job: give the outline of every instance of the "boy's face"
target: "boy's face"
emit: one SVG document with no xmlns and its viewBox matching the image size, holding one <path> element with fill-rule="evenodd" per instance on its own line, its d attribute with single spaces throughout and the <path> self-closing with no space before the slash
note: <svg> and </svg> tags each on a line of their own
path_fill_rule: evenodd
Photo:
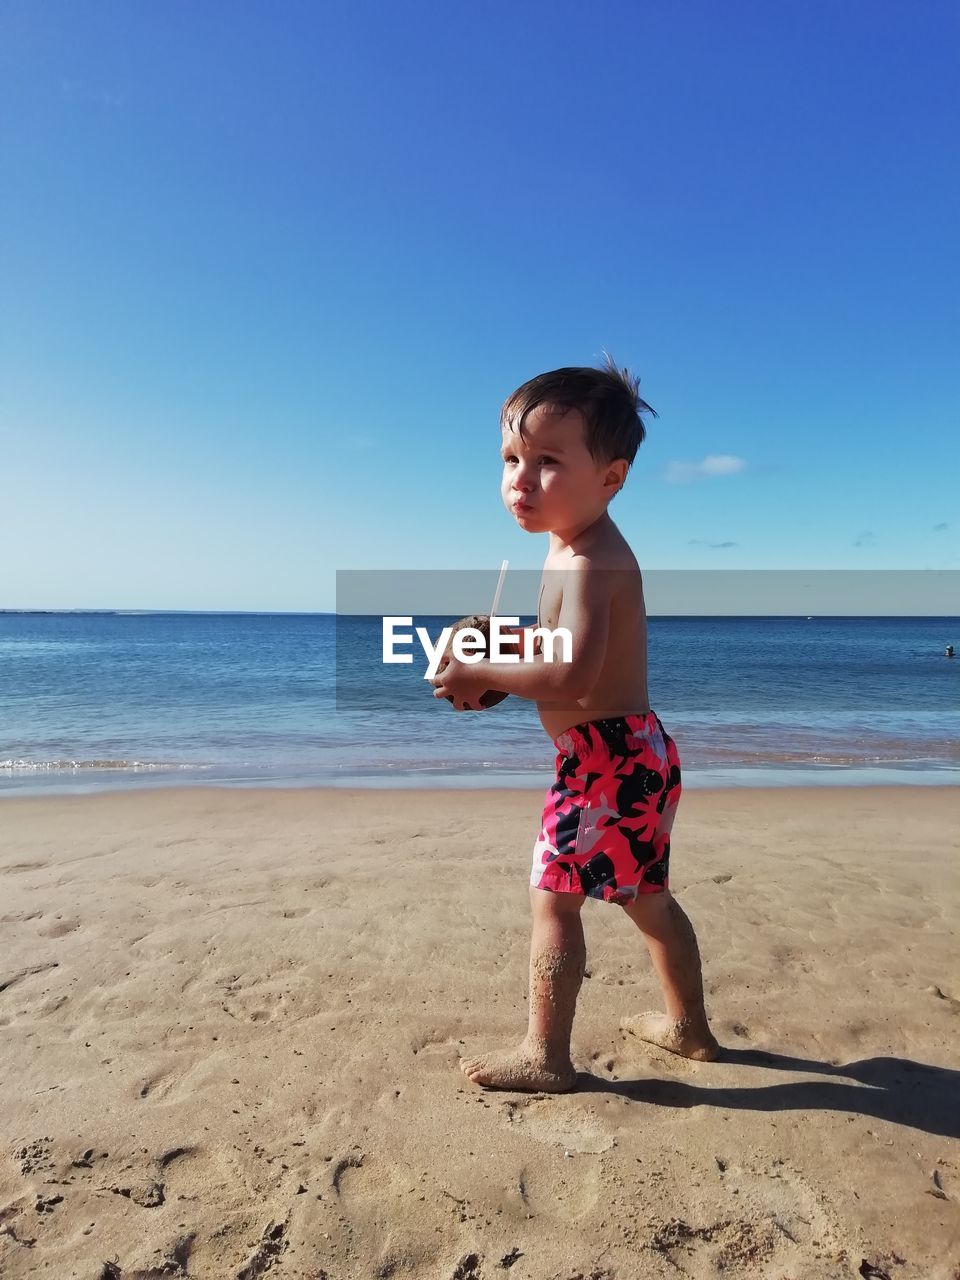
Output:
<svg viewBox="0 0 960 1280">
<path fill-rule="evenodd" d="M 625 459 L 603 464 L 592 457 L 584 442 L 584 423 L 579 411 L 558 412 L 549 405 L 539 405 L 526 416 L 523 439 L 512 428 L 504 429 L 501 453 L 504 464 L 501 490 L 504 503 L 521 527 L 530 532 L 567 532 L 590 523 L 600 516 L 625 479 L 627 467 Z"/>
</svg>

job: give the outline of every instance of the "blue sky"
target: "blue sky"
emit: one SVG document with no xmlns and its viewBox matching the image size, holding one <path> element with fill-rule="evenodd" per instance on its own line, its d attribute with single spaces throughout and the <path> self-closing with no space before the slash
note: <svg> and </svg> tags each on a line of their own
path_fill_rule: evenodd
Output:
<svg viewBox="0 0 960 1280">
<path fill-rule="evenodd" d="M 958 568 L 960 156 L 956 73 L 960 12 L 953 3 L 493 3 L 481 6 L 289 3 L 62 4 L 7 1 L 0 12 L 0 249 L 4 298 L 0 329 L 0 607 L 331 609 L 335 568 L 538 566 L 546 540 L 521 533 L 499 503 L 498 410 L 513 387 L 544 368 L 597 362 L 604 347 L 642 375 L 641 392 L 660 412 L 613 512 L 646 568 Z"/>
</svg>

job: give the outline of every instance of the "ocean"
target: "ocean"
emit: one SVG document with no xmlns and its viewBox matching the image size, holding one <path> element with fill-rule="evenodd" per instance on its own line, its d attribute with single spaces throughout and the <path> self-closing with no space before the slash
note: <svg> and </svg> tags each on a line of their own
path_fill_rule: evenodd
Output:
<svg viewBox="0 0 960 1280">
<path fill-rule="evenodd" d="M 0 613 L 0 794 L 102 790 L 130 785 L 513 786 L 542 788 L 550 782 L 554 753 L 531 703 L 512 697 L 487 713 L 459 713 L 433 697 L 419 652 L 411 666 L 382 667 L 380 618 L 303 615 L 135 613 Z M 649 625 L 649 685 L 652 705 L 679 745 L 686 784 L 697 786 L 960 782 L 960 658 L 945 658 L 946 645 L 960 646 L 960 618 L 783 618 L 653 617 Z M 435 636 L 448 619 L 415 619 Z"/>
</svg>

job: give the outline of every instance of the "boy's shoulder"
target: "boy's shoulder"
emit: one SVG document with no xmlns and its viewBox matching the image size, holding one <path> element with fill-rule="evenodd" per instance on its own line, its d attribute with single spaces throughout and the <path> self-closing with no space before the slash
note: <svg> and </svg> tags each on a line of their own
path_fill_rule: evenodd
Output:
<svg viewBox="0 0 960 1280">
<path fill-rule="evenodd" d="M 580 543 L 571 547 L 564 563 L 558 563 L 552 567 L 574 571 L 604 570 L 623 574 L 630 573 L 640 574 L 639 565 L 631 547 L 617 527 L 610 521 L 606 526 L 594 531 Z"/>
<path fill-rule="evenodd" d="M 544 565 L 538 604 L 538 624 L 556 625 L 562 603 L 570 590 L 581 600 L 592 602 L 588 607 L 599 608 L 607 606 L 629 612 L 638 606 L 642 608 L 644 591 L 642 577 L 638 562 L 629 544 L 614 526 L 602 536 L 593 537 L 559 552 L 548 552 Z M 571 581 L 576 574 L 578 582 Z"/>
<path fill-rule="evenodd" d="M 630 608 L 643 601 L 644 590 L 642 576 L 637 560 L 628 543 L 614 526 L 612 536 L 592 538 L 579 545 L 566 548 L 559 554 L 548 554 L 542 576 L 538 618 L 552 619 L 555 626 L 561 604 L 571 589 L 578 595 L 586 591 L 594 607 L 601 608 L 606 603 L 619 608 Z"/>
</svg>

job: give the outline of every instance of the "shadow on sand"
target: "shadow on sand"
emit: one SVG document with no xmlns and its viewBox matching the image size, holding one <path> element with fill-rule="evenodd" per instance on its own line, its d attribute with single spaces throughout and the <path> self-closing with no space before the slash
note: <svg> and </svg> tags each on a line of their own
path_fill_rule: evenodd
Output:
<svg viewBox="0 0 960 1280">
<path fill-rule="evenodd" d="M 758 1050 L 722 1048 L 718 1064 L 814 1074 L 835 1079 L 738 1086 L 713 1086 L 661 1079 L 611 1080 L 581 1072 L 574 1087 L 576 1092 L 615 1093 L 630 1100 L 678 1108 L 708 1105 L 736 1110 L 777 1111 L 828 1110 L 860 1114 L 922 1130 L 932 1135 L 960 1138 L 960 1072 L 896 1057 L 874 1057 L 839 1066 L 818 1061 Z M 700 1064 L 706 1073 L 712 1064 Z"/>
</svg>

